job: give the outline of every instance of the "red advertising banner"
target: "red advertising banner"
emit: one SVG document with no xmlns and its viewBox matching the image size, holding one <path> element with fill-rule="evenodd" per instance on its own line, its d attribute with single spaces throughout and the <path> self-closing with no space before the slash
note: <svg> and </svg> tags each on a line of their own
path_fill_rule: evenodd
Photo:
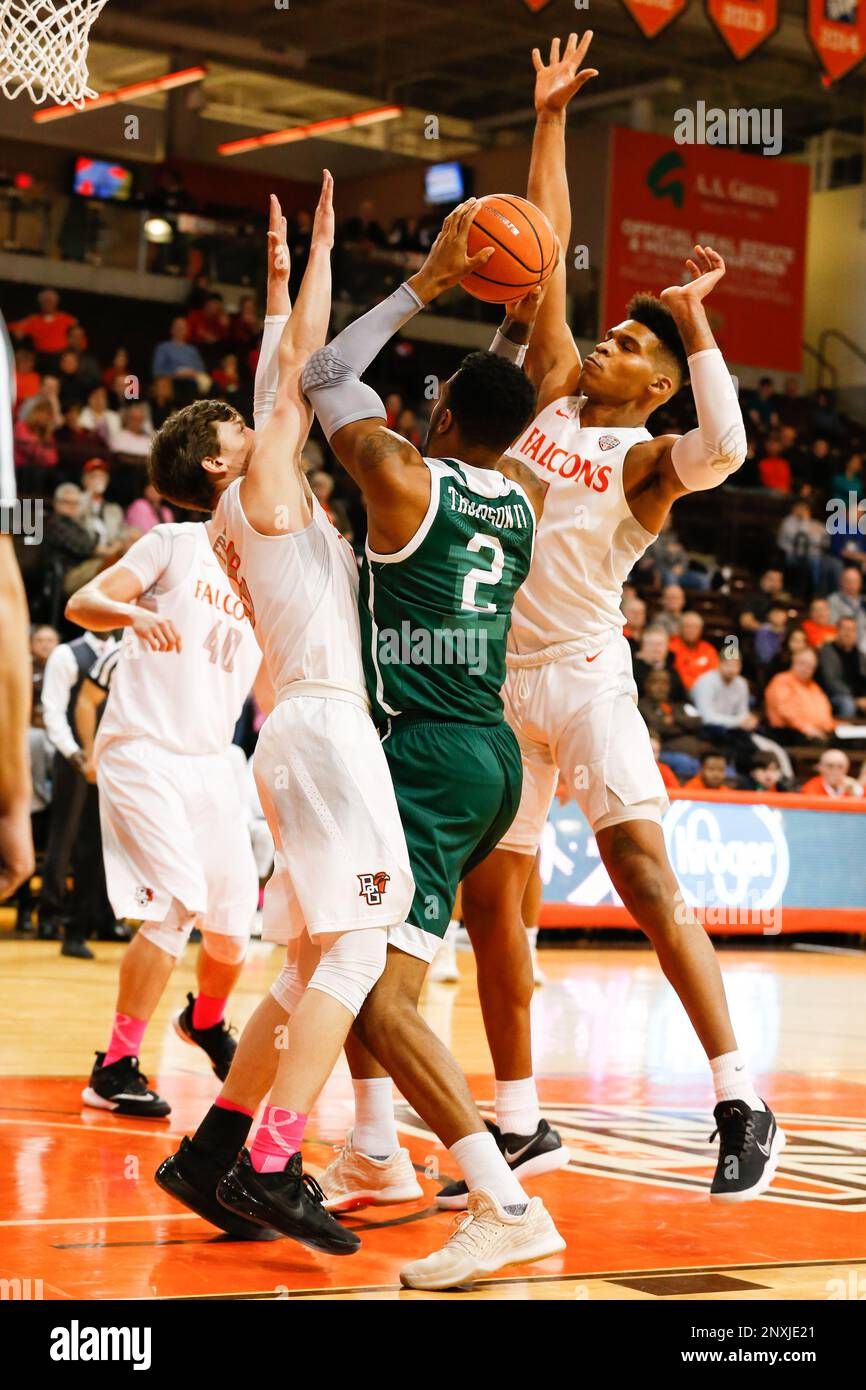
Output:
<svg viewBox="0 0 866 1390">
<path fill-rule="evenodd" d="M 701 144 L 682 144 L 654 134 L 619 128 L 613 130 L 609 180 L 601 331 L 622 320 L 629 297 L 641 290 L 655 293 L 686 278 L 685 261 L 695 244 L 711 245 L 726 259 L 727 274 L 705 303 L 714 332 L 728 362 L 794 373 L 800 371 L 804 297 L 805 255 L 810 176 L 807 167 L 776 158 L 744 154 Z"/>
<path fill-rule="evenodd" d="M 775 32 L 778 26 L 778 0 L 705 0 L 708 16 L 737 60 L 743 60 Z"/>
<path fill-rule="evenodd" d="M 831 83 L 845 76 L 866 57 L 866 3 L 862 0 L 808 0 L 808 33 L 810 41 L 823 66 L 827 79 Z"/>
<path fill-rule="evenodd" d="M 621 0 L 646 39 L 653 39 L 686 9 L 690 0 Z"/>
</svg>

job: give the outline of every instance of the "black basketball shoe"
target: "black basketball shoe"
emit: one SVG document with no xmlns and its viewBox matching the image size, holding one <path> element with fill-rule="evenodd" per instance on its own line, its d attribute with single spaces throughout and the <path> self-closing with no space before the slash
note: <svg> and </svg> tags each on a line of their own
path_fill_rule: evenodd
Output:
<svg viewBox="0 0 866 1390">
<path fill-rule="evenodd" d="M 259 1173 L 254 1170 L 247 1150 L 243 1149 L 237 1161 L 216 1187 L 218 1200 L 227 1210 L 263 1226 L 271 1227 L 311 1248 L 335 1255 L 352 1255 L 362 1245 L 359 1237 L 345 1228 L 323 1207 L 324 1193 L 313 1177 L 303 1172 L 302 1159 L 300 1152 L 293 1154 L 284 1172 Z"/>
<path fill-rule="evenodd" d="M 559 1169 L 567 1165 L 571 1156 L 569 1150 L 563 1146 L 560 1134 L 542 1117 L 534 1135 L 521 1136 L 511 1133 L 503 1134 L 493 1122 L 485 1121 L 488 1129 L 493 1135 L 499 1149 L 512 1169 L 521 1180 Z M 437 1206 L 445 1209 L 466 1210 L 468 1200 L 468 1189 L 466 1183 L 461 1180 L 449 1183 L 436 1194 L 435 1201 Z"/>
<path fill-rule="evenodd" d="M 710 1143 L 719 1135 L 719 1154 L 716 1170 L 710 1191 L 710 1198 L 713 1202 L 730 1204 L 752 1200 L 764 1192 L 771 1182 L 786 1142 L 784 1133 L 778 1126 L 771 1110 L 753 1111 L 743 1100 L 722 1101 L 713 1109 L 717 1128 L 710 1137 Z"/>
<path fill-rule="evenodd" d="M 217 1185 L 227 1172 L 225 1163 L 185 1136 L 177 1152 L 171 1155 L 161 1163 L 155 1174 L 155 1182 L 176 1200 L 225 1233 L 237 1239 L 256 1241 L 279 1239 L 279 1232 L 264 1227 L 230 1211 L 220 1204 L 216 1195 Z"/>
<path fill-rule="evenodd" d="M 196 1029 L 193 1024 L 194 995 L 187 993 L 187 1007 L 177 1014 L 173 1021 L 175 1031 L 182 1040 L 203 1050 L 210 1061 L 214 1072 L 220 1081 L 226 1080 L 237 1046 L 237 1042 L 229 1026 L 223 1021 L 206 1029 Z"/>
<path fill-rule="evenodd" d="M 86 1105 L 125 1115 L 147 1118 L 165 1118 L 171 1113 L 169 1104 L 148 1087 L 148 1078 L 140 1071 L 138 1057 L 125 1056 L 108 1066 L 104 1065 L 105 1053 L 98 1051 L 88 1086 L 82 1091 L 81 1098 Z"/>
</svg>

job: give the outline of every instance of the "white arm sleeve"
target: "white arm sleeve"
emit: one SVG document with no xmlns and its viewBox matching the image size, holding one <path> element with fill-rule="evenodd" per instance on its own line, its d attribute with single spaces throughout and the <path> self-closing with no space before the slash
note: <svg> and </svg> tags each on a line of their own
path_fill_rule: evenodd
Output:
<svg viewBox="0 0 866 1390">
<path fill-rule="evenodd" d="M 497 330 L 491 343 L 489 351 L 493 354 L 507 359 L 522 368 L 528 349 L 528 344 L 518 344 L 513 342 Z"/>
<path fill-rule="evenodd" d="M 254 384 L 254 425 L 256 430 L 263 428 L 272 413 L 278 382 L 278 351 L 283 329 L 290 316 L 268 315 L 265 320 Z"/>
<path fill-rule="evenodd" d="M 680 480 L 689 491 L 707 490 L 719 486 L 743 464 L 747 446 L 745 428 L 734 384 L 718 348 L 712 348 L 693 354 L 688 360 L 699 427 L 676 439 L 671 452 L 671 461 Z"/>
</svg>

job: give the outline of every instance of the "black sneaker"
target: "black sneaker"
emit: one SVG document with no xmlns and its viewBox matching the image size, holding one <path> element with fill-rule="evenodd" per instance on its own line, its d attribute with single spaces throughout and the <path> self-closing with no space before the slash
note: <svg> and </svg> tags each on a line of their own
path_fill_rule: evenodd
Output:
<svg viewBox="0 0 866 1390">
<path fill-rule="evenodd" d="M 85 942 L 77 939 L 68 939 L 63 942 L 60 952 L 62 956 L 88 960 L 94 960 L 94 952 L 87 946 Z"/>
<path fill-rule="evenodd" d="M 226 1081 L 237 1046 L 237 1042 L 229 1026 L 223 1021 L 206 1029 L 198 1029 L 193 1026 L 194 997 L 192 993 L 187 993 L 187 1007 L 177 1014 L 173 1021 L 175 1031 L 182 1040 L 203 1050 L 209 1059 L 214 1072 L 220 1081 Z"/>
<path fill-rule="evenodd" d="M 225 1162 L 215 1158 L 189 1138 L 184 1137 L 177 1152 L 171 1155 L 161 1163 L 155 1174 L 155 1182 L 176 1200 L 225 1233 L 237 1239 L 259 1241 L 278 1239 L 279 1233 L 231 1212 L 221 1205 L 216 1196 L 217 1185 L 226 1172 Z"/>
<path fill-rule="evenodd" d="M 713 1110 L 717 1128 L 710 1137 L 710 1142 L 719 1134 L 719 1158 L 710 1191 L 710 1201 L 726 1204 L 748 1201 L 758 1197 L 770 1184 L 786 1141 L 784 1133 L 778 1126 L 771 1110 L 753 1111 L 743 1100 L 722 1101 Z"/>
<path fill-rule="evenodd" d="M 271 1227 L 309 1247 L 332 1255 L 350 1255 L 360 1248 L 361 1242 L 358 1236 L 345 1228 L 323 1207 L 324 1193 L 313 1177 L 303 1172 L 302 1159 L 300 1152 L 293 1154 L 284 1172 L 259 1173 L 254 1170 L 247 1150 L 243 1148 L 234 1166 L 217 1185 L 217 1198 L 226 1209 L 266 1227 Z"/>
<path fill-rule="evenodd" d="M 485 1121 L 488 1129 L 493 1135 L 499 1149 L 512 1169 L 521 1180 L 565 1167 L 571 1159 L 570 1151 L 563 1146 L 560 1134 L 542 1117 L 534 1134 L 530 1136 L 522 1136 L 511 1133 L 503 1134 L 493 1122 Z M 466 1183 L 461 1180 L 449 1183 L 436 1194 L 435 1201 L 439 1209 L 466 1210 L 468 1200 L 468 1189 Z"/>
<path fill-rule="evenodd" d="M 140 1071 L 138 1057 L 125 1056 L 108 1066 L 104 1066 L 104 1053 L 98 1051 L 88 1086 L 82 1092 L 82 1100 L 87 1105 L 121 1114 L 146 1118 L 164 1118 L 171 1113 L 169 1104 L 148 1087 L 148 1078 Z"/>
</svg>

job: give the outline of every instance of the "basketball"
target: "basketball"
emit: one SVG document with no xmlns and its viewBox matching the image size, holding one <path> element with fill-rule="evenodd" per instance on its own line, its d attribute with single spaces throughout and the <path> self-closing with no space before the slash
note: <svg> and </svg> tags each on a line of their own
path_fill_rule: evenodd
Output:
<svg viewBox="0 0 866 1390">
<path fill-rule="evenodd" d="M 468 249 L 471 256 L 492 245 L 495 253 L 481 269 L 470 273 L 460 283 L 467 292 L 480 300 L 496 303 L 504 303 L 520 297 L 547 280 L 556 263 L 556 238 L 549 220 L 533 203 L 514 195 L 491 194 L 481 199 L 469 233 Z"/>
</svg>

